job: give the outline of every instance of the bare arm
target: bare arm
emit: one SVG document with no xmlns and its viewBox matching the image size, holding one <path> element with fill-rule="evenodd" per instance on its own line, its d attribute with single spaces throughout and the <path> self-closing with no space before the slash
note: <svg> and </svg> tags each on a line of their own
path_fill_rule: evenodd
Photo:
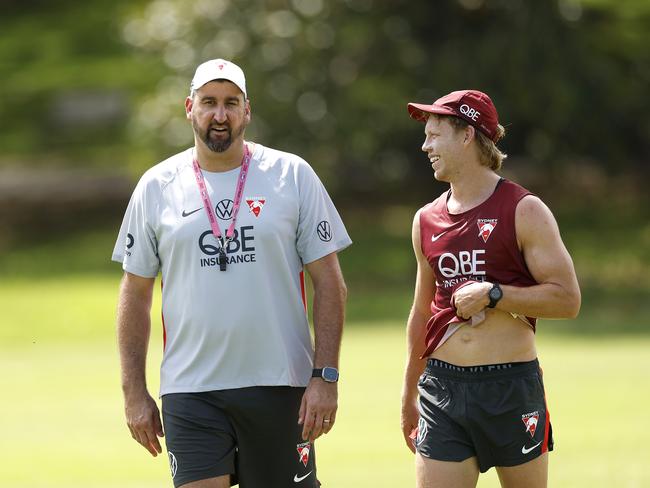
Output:
<svg viewBox="0 0 650 488">
<path fill-rule="evenodd" d="M 347 292 L 336 253 L 333 253 L 306 265 L 314 287 L 313 316 L 315 339 L 315 347 L 314 368 L 321 368 L 325 366 L 338 367 Z M 324 433 L 328 433 L 334 424 L 337 407 L 337 384 L 326 382 L 319 378 L 312 378 L 304 394 L 299 414 L 299 423 L 303 424 L 303 438 L 312 441 Z M 323 419 L 330 419 L 324 424 Z"/>
<path fill-rule="evenodd" d="M 121 380 L 124 397 L 126 421 L 133 438 L 141 444 L 154 456 L 163 451 L 157 437 L 163 435 L 162 424 L 156 403 L 147 390 L 145 373 L 146 361 L 150 332 L 150 316 L 154 279 L 141 277 L 125 272 L 120 288 L 117 316 L 117 335 L 121 369 Z"/>
<path fill-rule="evenodd" d="M 515 224 L 518 242 L 528 268 L 538 284 L 530 287 L 502 286 L 503 297 L 497 304 L 496 308 L 503 311 L 532 317 L 547 318 L 575 318 L 579 312 L 581 301 L 580 291 L 572 260 L 561 238 L 557 224 L 550 210 L 538 197 L 528 196 L 522 199 L 516 209 Z M 455 303 L 460 316 L 467 318 L 481 310 L 489 303 L 488 292 L 492 283 L 478 283 L 460 289 L 455 296 Z"/>
<path fill-rule="evenodd" d="M 426 259 L 421 250 L 419 216 L 421 212 L 417 212 L 413 221 L 412 234 L 412 242 L 417 264 L 417 271 L 413 305 L 410 312 L 407 324 L 407 357 L 402 396 L 402 403 L 401 424 L 403 435 L 408 447 L 414 452 L 414 446 L 409 436 L 417 426 L 418 419 L 417 402 L 418 395 L 417 386 L 418 379 L 423 372 L 426 361 L 420 358 L 424 350 L 424 345 L 427 322 L 431 316 L 430 305 L 435 292 L 435 276 L 433 270 Z"/>
</svg>

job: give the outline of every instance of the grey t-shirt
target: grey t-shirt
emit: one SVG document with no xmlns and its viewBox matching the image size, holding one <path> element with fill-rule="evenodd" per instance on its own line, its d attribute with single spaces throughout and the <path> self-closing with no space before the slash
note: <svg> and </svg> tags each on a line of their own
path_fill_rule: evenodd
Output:
<svg viewBox="0 0 650 488">
<path fill-rule="evenodd" d="M 162 273 L 162 307 L 165 342 L 161 373 L 161 394 L 218 390 L 254 386 L 306 386 L 311 375 L 313 348 L 306 313 L 303 265 L 345 248 L 352 242 L 326 190 L 311 167 L 299 157 L 256 144 L 254 150 L 237 220 L 235 238 L 227 247 L 228 271 L 219 272 L 218 249 L 200 195 L 192 168 L 193 149 L 189 149 L 162 162 L 147 171 L 137 185 L 129 203 L 112 256 L 126 271 L 142 277 L 154 277 Z M 231 224 L 236 183 L 240 167 L 230 171 L 218 173 L 202 171 L 222 234 Z"/>
</svg>

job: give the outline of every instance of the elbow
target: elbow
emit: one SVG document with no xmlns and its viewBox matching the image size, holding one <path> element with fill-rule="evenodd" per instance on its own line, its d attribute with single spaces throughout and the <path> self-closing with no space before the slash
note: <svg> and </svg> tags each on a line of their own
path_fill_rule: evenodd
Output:
<svg viewBox="0 0 650 488">
<path fill-rule="evenodd" d="M 571 319 L 575 319 L 579 314 L 581 306 L 581 294 L 578 288 L 574 292 L 568 293 L 566 297 L 567 301 L 566 306 L 566 311 L 565 318 Z"/>
<path fill-rule="evenodd" d="M 580 304 L 579 302 L 576 304 L 571 306 L 568 310 L 564 318 L 570 319 L 574 319 L 578 317 L 580 309 Z"/>
</svg>

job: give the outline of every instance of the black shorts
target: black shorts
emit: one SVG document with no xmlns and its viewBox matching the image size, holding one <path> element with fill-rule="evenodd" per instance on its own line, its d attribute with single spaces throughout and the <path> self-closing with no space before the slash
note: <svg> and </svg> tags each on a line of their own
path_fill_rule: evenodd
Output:
<svg viewBox="0 0 650 488">
<path fill-rule="evenodd" d="M 434 359 L 429 359 L 425 370 L 418 383 L 420 416 L 416 441 L 416 450 L 424 457 L 437 460 L 458 462 L 476 456 L 481 473 L 493 466 L 513 466 L 525 463 L 553 449 L 552 429 L 546 403 L 541 371 L 537 360 L 527 362 L 468 367 L 460 367 Z"/>
<path fill-rule="evenodd" d="M 230 474 L 232 485 L 239 483 L 240 488 L 317 488 L 320 484 L 316 477 L 314 445 L 301 438 L 302 428 L 298 423 L 298 413 L 305 388 L 281 387 L 255 387 L 196 393 L 183 393 L 167 394 L 162 397 L 162 411 L 166 442 L 174 486 L 179 487 L 190 482 Z"/>
</svg>

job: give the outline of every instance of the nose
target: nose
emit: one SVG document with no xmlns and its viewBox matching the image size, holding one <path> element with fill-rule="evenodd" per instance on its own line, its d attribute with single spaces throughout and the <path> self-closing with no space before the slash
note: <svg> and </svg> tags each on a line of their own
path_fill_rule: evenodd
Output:
<svg viewBox="0 0 650 488">
<path fill-rule="evenodd" d="M 421 150 L 427 154 L 430 147 L 430 146 L 428 138 L 427 137 L 421 147 Z"/>
<path fill-rule="evenodd" d="M 222 123 L 226 122 L 227 116 L 227 114 L 224 106 L 220 104 L 215 107 L 214 113 L 213 111 L 213 120 L 218 123 Z"/>
</svg>

